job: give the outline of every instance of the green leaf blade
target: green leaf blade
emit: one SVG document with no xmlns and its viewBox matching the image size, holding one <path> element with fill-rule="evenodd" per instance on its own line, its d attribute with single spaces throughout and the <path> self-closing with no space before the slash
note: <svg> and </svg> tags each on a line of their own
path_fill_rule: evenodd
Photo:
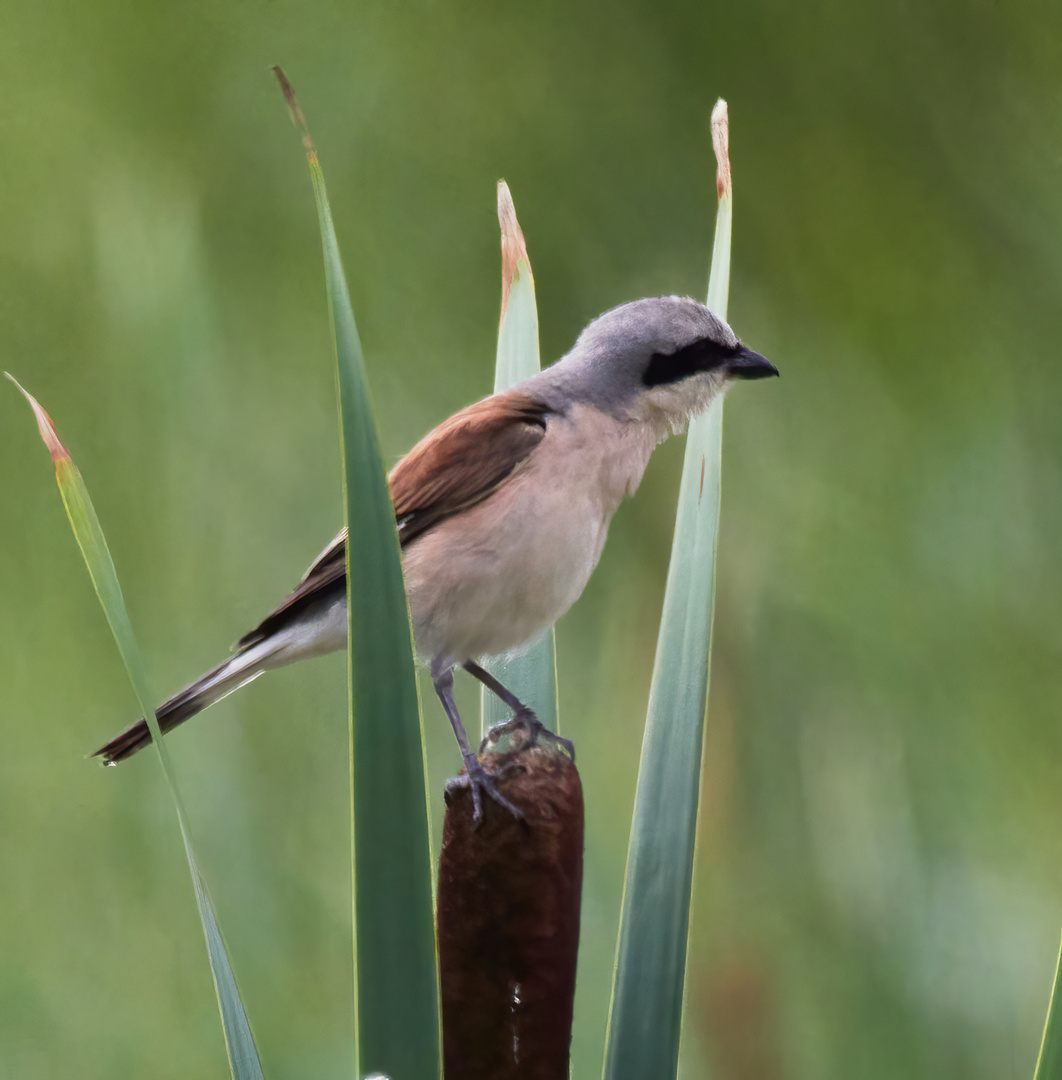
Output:
<svg viewBox="0 0 1062 1080">
<path fill-rule="evenodd" d="M 1056 966 L 1054 982 L 1034 1076 L 1034 1080 L 1062 1080 L 1062 951 L 1060 951 Z"/>
<path fill-rule="evenodd" d="M 221 1017 L 230 1071 L 235 1080 L 262 1080 L 263 1072 L 246 1013 L 208 891 L 195 854 L 183 802 L 148 692 L 144 666 L 106 539 L 83 478 L 57 434 L 50 418 L 37 401 L 10 376 L 32 406 L 44 441 L 51 454 L 64 507 L 140 707 L 146 718 L 173 801 L 190 871 Z"/>
<path fill-rule="evenodd" d="M 440 1015 L 426 771 L 421 712 L 396 523 L 382 459 L 363 358 L 321 168 L 289 85 L 277 70 L 294 118 L 303 131 L 319 216 L 328 298 L 335 340 L 347 527 L 348 670 L 350 694 L 356 1055 L 358 1076 L 376 1072 L 409 1080 L 433 1080 L 441 1075 Z"/>
<path fill-rule="evenodd" d="M 540 372 L 539 326 L 533 273 L 509 188 L 505 181 L 498 181 L 498 211 L 502 252 L 502 308 L 496 357 L 494 393 L 500 393 Z M 530 706 L 547 729 L 559 734 L 559 716 L 556 671 L 555 633 L 552 626 L 539 638 L 515 654 L 492 657 L 483 665 L 521 701 Z M 483 734 L 491 727 L 508 719 L 508 710 L 500 700 L 485 688 L 481 688 L 481 713 Z"/>
<path fill-rule="evenodd" d="M 690 425 L 680 488 L 676 524 L 649 700 L 631 834 L 605 1054 L 605 1080 L 637 1080 L 649 1076 L 667 1078 L 677 1074 L 684 993 L 704 731 L 708 694 L 715 587 L 715 565 L 721 486 L 722 400 L 718 399 Z M 719 202 L 708 297 L 708 307 L 725 320 L 728 295 L 732 205 L 726 139 L 726 106 L 721 101 L 713 112 L 713 139 L 719 164 Z"/>
</svg>

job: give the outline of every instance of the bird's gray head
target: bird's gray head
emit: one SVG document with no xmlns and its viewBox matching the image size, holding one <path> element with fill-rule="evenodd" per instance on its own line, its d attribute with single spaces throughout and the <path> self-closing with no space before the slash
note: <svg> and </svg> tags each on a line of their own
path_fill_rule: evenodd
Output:
<svg viewBox="0 0 1062 1080">
<path fill-rule="evenodd" d="M 614 308 L 598 317 L 583 330 L 571 351 L 543 374 L 543 379 L 567 401 L 580 401 L 626 419 L 653 421 L 662 433 L 684 428 L 690 417 L 702 411 L 735 378 L 754 379 L 779 374 L 770 361 L 742 345 L 728 325 L 705 306 L 689 298 L 673 296 L 637 300 Z"/>
</svg>

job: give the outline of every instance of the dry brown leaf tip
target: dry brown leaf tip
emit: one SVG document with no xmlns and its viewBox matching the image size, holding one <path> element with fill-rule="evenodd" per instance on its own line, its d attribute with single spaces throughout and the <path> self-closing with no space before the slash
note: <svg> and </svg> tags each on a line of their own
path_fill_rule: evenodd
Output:
<svg viewBox="0 0 1062 1080">
<path fill-rule="evenodd" d="M 525 265 L 530 274 L 530 265 L 525 240 L 517 218 L 514 204 L 509 187 L 504 180 L 499 180 L 497 187 L 497 205 L 499 225 L 501 234 L 502 262 L 502 317 L 504 317 L 511 288 L 519 273 L 521 260 Z"/>
<path fill-rule="evenodd" d="M 711 116 L 711 127 L 713 146 L 717 162 L 717 195 L 719 199 L 730 195 L 732 182 L 729 155 L 729 139 L 728 110 L 726 101 L 720 98 L 713 109 Z"/>
<path fill-rule="evenodd" d="M 304 146 L 308 153 L 313 154 L 314 148 L 305 117 L 297 101 L 294 89 L 280 66 L 276 65 L 272 69 L 279 83 L 293 123 L 300 132 Z"/>
<path fill-rule="evenodd" d="M 60 440 L 57 434 L 55 426 L 48 414 L 32 395 L 22 387 L 10 373 L 5 372 L 6 377 L 15 385 L 28 401 L 33 410 L 37 421 L 40 434 L 48 449 L 53 463 L 58 463 L 70 460 L 70 454 Z"/>
</svg>

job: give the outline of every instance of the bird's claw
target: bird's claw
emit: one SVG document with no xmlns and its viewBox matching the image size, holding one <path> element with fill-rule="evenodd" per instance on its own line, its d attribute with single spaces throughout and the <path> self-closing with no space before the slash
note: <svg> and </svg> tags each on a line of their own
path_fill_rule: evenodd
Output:
<svg viewBox="0 0 1062 1080">
<path fill-rule="evenodd" d="M 448 805 L 451 793 L 464 788 L 471 788 L 473 803 L 473 826 L 478 826 L 483 820 L 482 795 L 484 793 L 519 820 L 524 820 L 525 814 L 497 790 L 497 781 L 518 765 L 514 761 L 495 772 L 488 772 L 473 753 L 465 757 L 465 773 L 447 781 L 445 795 Z"/>
<path fill-rule="evenodd" d="M 490 728 L 480 746 L 479 752 L 482 753 L 501 738 L 520 730 L 526 733 L 526 741 L 514 740 L 514 750 L 536 747 L 540 738 L 560 747 L 567 752 L 574 765 L 575 757 L 575 750 L 573 742 L 550 731 L 544 726 L 531 709 L 523 708 L 516 711 L 510 719 Z"/>
</svg>

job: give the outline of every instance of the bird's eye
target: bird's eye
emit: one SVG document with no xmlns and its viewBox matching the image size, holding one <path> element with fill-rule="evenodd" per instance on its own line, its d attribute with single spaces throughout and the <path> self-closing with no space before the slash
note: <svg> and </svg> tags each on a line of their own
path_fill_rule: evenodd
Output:
<svg viewBox="0 0 1062 1080">
<path fill-rule="evenodd" d="M 670 354 L 654 353 L 642 377 L 644 386 L 651 387 L 679 382 L 695 374 L 708 371 L 723 365 L 736 354 L 737 348 L 709 339 L 701 339 Z"/>
</svg>

